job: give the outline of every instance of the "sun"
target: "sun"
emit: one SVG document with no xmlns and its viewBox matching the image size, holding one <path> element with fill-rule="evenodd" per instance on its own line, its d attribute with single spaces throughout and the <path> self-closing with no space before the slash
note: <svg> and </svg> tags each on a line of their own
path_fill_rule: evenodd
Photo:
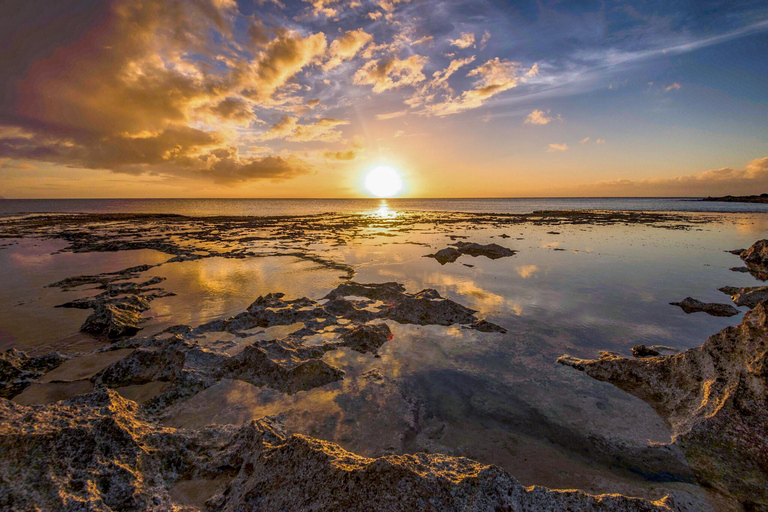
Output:
<svg viewBox="0 0 768 512">
<path fill-rule="evenodd" d="M 395 196 L 401 191 L 403 184 L 402 180 L 398 171 L 391 166 L 381 165 L 371 170 L 367 175 L 365 179 L 365 188 L 373 195 L 380 198 L 390 198 Z"/>
</svg>

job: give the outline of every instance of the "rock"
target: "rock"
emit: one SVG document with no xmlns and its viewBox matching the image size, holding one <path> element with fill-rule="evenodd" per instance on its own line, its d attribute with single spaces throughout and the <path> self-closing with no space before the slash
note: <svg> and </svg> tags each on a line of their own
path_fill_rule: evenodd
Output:
<svg viewBox="0 0 768 512">
<path fill-rule="evenodd" d="M 206 503 L 206 509 L 226 511 L 245 510 L 370 510 L 373 503 L 381 511 L 420 510 L 472 511 L 489 510 L 541 511 L 552 510 L 637 512 L 674 510 L 674 504 L 669 497 L 655 502 L 615 495 L 592 496 L 579 491 L 554 491 L 539 487 L 525 487 L 503 470 L 463 458 L 425 454 L 390 456 L 374 459 L 357 456 L 332 443 L 298 435 L 287 437 L 273 420 L 265 419 L 237 428 L 230 426 L 212 426 L 197 430 L 174 429 L 153 425 L 140 413 L 137 404 L 106 389 L 47 406 L 21 406 L 0 398 L 0 454 L 3 488 L 0 507 L 16 510 L 182 510 L 167 489 L 183 481 L 218 481 Z"/>
<path fill-rule="evenodd" d="M 358 352 L 363 353 L 369 352 L 375 354 L 381 346 L 394 337 L 389 327 L 384 323 L 373 325 L 361 325 L 346 332 L 341 335 L 343 342 L 342 346 L 348 347 Z"/>
<path fill-rule="evenodd" d="M 144 348 L 138 348 L 129 355 L 109 366 L 95 375 L 92 379 L 97 385 L 103 385 L 114 387 L 143 384 L 155 381 L 166 381 L 173 380 L 184 366 L 185 354 L 172 344 L 160 350 L 152 350 Z"/>
<path fill-rule="evenodd" d="M 309 359 L 303 358 L 289 350 L 285 351 L 281 359 L 271 358 L 265 349 L 254 346 L 248 346 L 239 354 L 231 358 L 218 373 L 217 377 L 222 378 L 226 377 L 239 379 L 260 386 L 267 386 L 290 394 L 307 390 L 343 379 L 344 372 L 330 365 L 319 359 Z"/>
<path fill-rule="evenodd" d="M 478 320 L 468 326 L 468 328 L 487 333 L 490 332 L 507 333 L 506 329 L 498 325 L 492 323 L 485 320 Z"/>
<path fill-rule="evenodd" d="M 753 275 L 757 280 L 768 281 L 768 240 L 763 239 L 757 242 L 747 249 L 742 251 L 739 255 L 746 265 L 746 270 Z"/>
<path fill-rule="evenodd" d="M 639 358 L 660 356 L 660 352 L 652 347 L 647 347 L 646 345 L 640 344 L 641 345 L 636 345 L 632 347 L 631 351 L 633 356 Z"/>
<path fill-rule="evenodd" d="M 455 248 L 451 247 L 443 249 L 433 254 L 425 256 L 437 259 L 442 265 L 454 262 L 462 255 L 466 254 L 475 257 L 480 256 L 484 256 L 491 259 L 497 259 L 514 255 L 517 252 L 494 243 L 486 245 L 481 245 L 476 243 L 462 242 L 457 242 Z"/>
<path fill-rule="evenodd" d="M 768 302 L 761 302 L 745 315 L 740 325 L 726 328 L 711 337 L 701 346 L 676 355 L 646 359 L 628 359 L 605 353 L 598 360 L 586 360 L 565 355 L 557 362 L 576 368 L 599 380 L 608 382 L 648 402 L 673 430 L 673 444 L 680 447 L 699 481 L 736 503 L 743 510 L 768 510 L 768 504 L 768 329 Z"/>
<path fill-rule="evenodd" d="M 390 282 L 374 284 L 366 284 L 354 282 L 349 282 L 341 284 L 327 295 L 324 298 L 329 300 L 352 296 L 359 296 L 374 300 L 380 300 L 386 302 L 390 302 L 395 301 L 401 298 L 405 292 L 405 287 L 401 284 L 394 282 Z"/>
<path fill-rule="evenodd" d="M 740 258 L 748 265 L 753 265 L 768 268 L 768 240 L 764 239 L 756 242 L 749 248 L 739 254 Z"/>
<path fill-rule="evenodd" d="M 690 297 L 688 297 L 680 302 L 673 302 L 669 304 L 678 306 L 687 314 L 699 312 L 704 312 L 710 315 L 721 317 L 731 317 L 739 314 L 739 310 L 731 305 L 718 303 L 705 303 Z"/>
<path fill-rule="evenodd" d="M 80 330 L 87 333 L 111 339 L 116 339 L 136 334 L 139 329 L 138 325 L 141 320 L 141 313 L 149 309 L 149 300 L 138 295 L 131 295 L 112 302 L 108 302 L 97 304 L 93 313 L 85 321 Z"/>
<path fill-rule="evenodd" d="M 38 379 L 47 372 L 56 368 L 69 358 L 57 353 L 51 353 L 36 357 L 30 357 L 24 352 L 12 348 L 0 354 L 0 397 L 12 398 L 23 391 L 31 382 Z"/>
<path fill-rule="evenodd" d="M 412 296 L 406 295 L 386 312 L 386 318 L 405 324 L 430 325 L 437 325 L 470 324 L 476 322 L 475 311 L 453 301 L 449 299 L 443 299 L 434 289 L 426 289 Z"/>
<path fill-rule="evenodd" d="M 737 306 L 745 306 L 749 308 L 753 308 L 762 301 L 768 299 L 768 286 L 762 286 L 760 287 L 725 287 L 719 288 L 719 291 L 731 296 L 731 298 Z"/>
<path fill-rule="evenodd" d="M 428 257 L 433 257 L 442 265 L 449 263 L 455 262 L 463 253 L 457 249 L 452 247 L 449 247 L 438 251 L 432 255 L 428 255 Z"/>
</svg>

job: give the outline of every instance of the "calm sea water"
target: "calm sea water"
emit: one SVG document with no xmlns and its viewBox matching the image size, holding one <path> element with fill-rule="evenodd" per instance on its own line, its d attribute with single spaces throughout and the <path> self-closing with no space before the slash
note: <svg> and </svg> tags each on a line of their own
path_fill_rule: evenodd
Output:
<svg viewBox="0 0 768 512">
<path fill-rule="evenodd" d="M 378 208 L 382 201 L 377 199 L 43 199 L 39 200 L 0 200 L 0 215 L 59 212 L 70 213 L 158 213 L 194 216 L 268 216 L 301 215 L 335 212 L 363 212 Z M 539 210 L 577 210 L 586 209 L 609 210 L 719 212 L 768 212 L 768 204 L 709 202 L 699 201 L 695 198 L 520 198 L 494 199 L 391 199 L 386 201 L 390 208 L 401 211 L 439 211 L 493 213 L 528 213 Z"/>
</svg>

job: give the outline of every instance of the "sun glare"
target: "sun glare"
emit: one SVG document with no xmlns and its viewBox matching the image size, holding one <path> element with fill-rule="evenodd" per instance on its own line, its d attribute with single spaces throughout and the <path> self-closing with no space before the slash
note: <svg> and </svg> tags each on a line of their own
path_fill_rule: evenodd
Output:
<svg viewBox="0 0 768 512">
<path fill-rule="evenodd" d="M 367 175 L 365 181 L 365 188 L 374 196 L 382 198 L 390 198 L 395 196 L 401 191 L 403 184 L 401 177 L 397 170 L 388 166 L 378 166 L 370 171 Z"/>
</svg>

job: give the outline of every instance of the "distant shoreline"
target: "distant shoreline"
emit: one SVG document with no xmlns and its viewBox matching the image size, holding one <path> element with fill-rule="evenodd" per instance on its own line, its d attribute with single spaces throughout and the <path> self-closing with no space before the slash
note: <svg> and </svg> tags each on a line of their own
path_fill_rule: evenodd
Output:
<svg viewBox="0 0 768 512">
<path fill-rule="evenodd" d="M 733 196 L 729 195 L 721 197 L 708 197 L 701 199 L 701 201 L 714 202 L 729 202 L 752 203 L 764 203 L 768 204 L 768 194 L 760 194 L 762 195 L 739 196 Z"/>
</svg>

